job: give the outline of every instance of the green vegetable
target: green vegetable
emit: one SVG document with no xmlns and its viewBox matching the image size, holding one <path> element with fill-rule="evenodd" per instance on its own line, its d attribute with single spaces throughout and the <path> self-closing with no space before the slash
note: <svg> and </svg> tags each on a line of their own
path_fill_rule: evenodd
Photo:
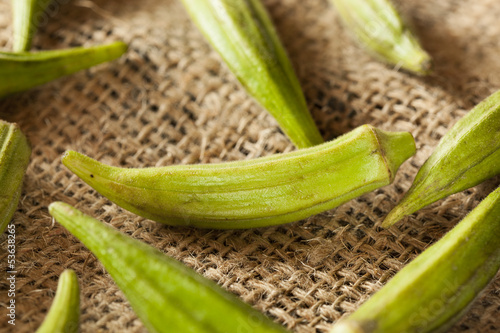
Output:
<svg viewBox="0 0 500 333">
<path fill-rule="evenodd" d="M 26 138 L 17 125 L 8 123 L 0 120 L 0 234 L 3 233 L 17 208 L 22 190 L 23 178 L 30 160 L 31 149 Z"/>
<path fill-rule="evenodd" d="M 430 72 L 431 62 L 431 58 L 421 47 L 418 41 L 389 0 L 330 0 L 335 6 L 346 27 L 351 30 L 363 46 L 374 55 L 383 61 L 419 74 L 426 74 Z"/>
<path fill-rule="evenodd" d="M 379 291 L 351 315 L 334 326 L 330 333 L 376 333 L 405 332 L 409 333 L 444 332 L 466 311 L 467 307 L 496 274 L 500 267 L 500 187 L 493 192 L 453 229 L 440 240 L 425 251 L 398 273 Z"/>
<path fill-rule="evenodd" d="M 75 48 L 63 50 L 48 51 L 44 51 L 33 53 L 14 53 L 0 52 L 0 76 L 2 79 L 0 82 L 0 98 L 18 92 L 23 91 L 61 77 L 98 64 L 118 58 L 127 50 L 127 45 L 119 41 L 111 44 L 86 48 Z"/>
<path fill-rule="evenodd" d="M 37 331 L 37 333 L 75 333 L 79 332 L 79 324 L 80 310 L 79 306 L 80 300 L 80 293 L 77 276 L 73 270 L 64 270 L 60 277 L 55 298 L 49 312 L 44 321 Z"/>
<path fill-rule="evenodd" d="M 269 333 L 286 332 L 284 328 L 274 323 L 268 318 L 213 282 L 203 277 L 181 263 L 165 255 L 156 249 L 141 242 L 133 239 L 90 217 L 83 214 L 71 206 L 61 202 L 54 202 L 49 207 L 49 211 L 52 216 L 89 248 L 100 261 L 125 295 L 136 313 L 150 332 L 216 333 L 237 332 Z"/>
<path fill-rule="evenodd" d="M 225 61 L 227 65 L 246 89 L 277 121 L 284 132 L 298 148 L 309 147 L 324 142 L 308 110 L 300 85 L 290 62 L 264 7 L 258 0 L 183 0 L 185 7 L 200 30 Z"/>
<path fill-rule="evenodd" d="M 186 225 L 205 228 L 247 228 L 268 226 L 296 221 L 335 207 L 355 197 L 391 183 L 400 164 L 416 152 L 412 135 L 406 132 L 385 132 L 368 125 L 364 125 L 330 142 L 307 149 L 251 160 L 209 165 L 184 165 L 139 169 L 127 169 L 108 166 L 73 151 L 66 152 L 62 159 L 63 164 L 100 193 L 122 207 L 141 216 L 170 225 Z"/>
<path fill-rule="evenodd" d="M 13 20 L 13 29 L 14 33 L 13 52 L 24 52 L 30 50 L 33 36 L 37 29 L 39 22 L 44 17 L 44 12 L 47 6 L 52 0 L 12 0 Z"/>
<path fill-rule="evenodd" d="M 438 200 L 476 185 L 500 173 L 500 91 L 497 91 L 479 104 L 464 117 L 454 125 L 442 139 L 432 154 L 420 169 L 411 187 L 397 206 L 388 214 L 383 223 L 383 227 L 389 227 L 404 217 Z"/>
</svg>

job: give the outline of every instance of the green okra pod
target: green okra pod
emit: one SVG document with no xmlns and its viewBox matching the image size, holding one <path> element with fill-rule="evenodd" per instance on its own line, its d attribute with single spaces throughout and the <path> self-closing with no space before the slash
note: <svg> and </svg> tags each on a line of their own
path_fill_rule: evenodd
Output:
<svg viewBox="0 0 500 333">
<path fill-rule="evenodd" d="M 463 315 L 467 307 L 496 274 L 500 267 L 500 194 L 500 187 L 485 199 L 467 216 L 440 240 L 426 250 L 398 273 L 379 291 L 346 319 L 340 321 L 330 333 L 375 333 L 406 332 L 411 333 L 444 332 Z"/>
<path fill-rule="evenodd" d="M 170 225 L 186 225 L 205 228 L 247 228 L 268 226 L 296 221 L 335 207 L 355 197 L 391 183 L 398 168 L 404 161 L 415 153 L 415 145 L 412 135 L 406 132 L 386 132 L 368 125 L 364 125 L 328 143 L 288 153 L 250 160 L 218 164 L 168 166 L 155 168 L 130 169 L 107 166 L 88 157 L 73 151 L 66 152 L 62 159 L 63 164 L 100 193 L 123 208 L 144 217 Z"/>
<path fill-rule="evenodd" d="M 85 69 L 104 62 L 110 61 L 119 57 L 126 51 L 127 45 L 121 42 L 117 42 L 101 46 L 87 47 L 83 47 L 61 50 L 35 52 L 33 53 L 14 53 L 0 52 L 0 76 L 2 79 L 0 82 L 0 98 L 14 93 L 23 91 L 48 82 L 63 76 L 71 74 L 80 70 Z"/>
<path fill-rule="evenodd" d="M 167 256 L 154 248 L 130 237 L 84 214 L 67 204 L 56 201 L 49 206 L 49 211 L 52 216 L 82 242 L 98 258 L 127 298 L 135 312 L 150 332 L 162 332 L 223 333 L 230 332 L 283 333 L 287 331 L 258 311 L 223 289 L 213 282 L 205 278 L 176 260 Z"/>
<path fill-rule="evenodd" d="M 417 39 L 405 23 L 396 9 L 389 0 L 330 0 L 336 8 L 346 27 L 350 29 L 364 47 L 378 58 L 385 62 L 408 70 L 420 74 L 426 74 L 430 71 L 431 63 L 431 58 L 422 48 Z"/>
<path fill-rule="evenodd" d="M 3 233 L 17 208 L 21 194 L 24 175 L 30 160 L 31 150 L 30 146 L 25 136 L 21 131 L 18 125 L 5 122 L 0 119 L 0 234 Z"/>
<path fill-rule="evenodd" d="M 13 33 L 14 31 L 13 48 L 13 52 L 25 52 L 30 50 L 33 36 L 37 29 L 38 25 L 44 16 L 44 12 L 48 4 L 53 0 L 12 0 L 13 22 Z"/>
<path fill-rule="evenodd" d="M 80 292 L 77 275 L 73 270 L 68 269 L 63 271 L 59 279 L 56 295 L 49 311 L 45 319 L 42 324 L 36 332 L 39 333 L 77 333 L 79 330 L 80 306 Z"/>
<path fill-rule="evenodd" d="M 259 0 L 182 0 L 189 14 L 200 30 L 225 61 L 227 65 L 246 89 L 277 121 L 284 132 L 298 148 L 309 147 L 324 142 L 309 112 L 299 83 L 292 66 L 267 13 Z"/>
<path fill-rule="evenodd" d="M 453 126 L 443 137 L 434 151 L 419 170 L 412 185 L 401 201 L 395 206 L 382 223 L 384 227 L 389 227 L 404 217 L 434 202 L 453 194 L 474 186 L 500 173 L 500 91 L 497 91 L 479 104 Z"/>
</svg>

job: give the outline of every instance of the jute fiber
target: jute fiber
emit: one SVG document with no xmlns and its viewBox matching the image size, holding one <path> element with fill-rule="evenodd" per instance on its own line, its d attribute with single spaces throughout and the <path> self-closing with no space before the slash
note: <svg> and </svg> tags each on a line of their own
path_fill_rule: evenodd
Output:
<svg viewBox="0 0 500 333">
<path fill-rule="evenodd" d="M 402 165 L 394 183 L 327 212 L 288 225 L 250 230 L 218 231 L 164 226 L 123 210 L 87 186 L 62 165 L 59 158 L 66 149 L 79 151 L 112 166 L 144 167 L 194 163 L 212 163 L 255 158 L 295 150 L 271 116 L 258 106 L 246 93 L 190 21 L 179 0 L 90 0 L 56 1 L 49 9 L 34 42 L 35 49 L 54 49 L 124 40 L 131 49 L 119 60 L 84 71 L 0 101 L 0 119 L 19 123 L 32 144 L 33 152 L 25 180 L 22 198 L 13 220 L 16 230 L 16 327 L 7 324 L 6 308 L 8 283 L 4 277 L 0 280 L 0 331 L 33 332 L 41 324 L 53 300 L 59 275 L 67 267 L 76 271 L 81 285 L 82 332 L 142 332 L 146 330 L 101 264 L 78 240 L 50 218 L 46 207 L 55 200 L 64 201 L 185 263 L 295 332 L 327 332 L 334 322 L 355 310 L 407 263 L 444 235 L 500 183 L 499 177 L 436 203 L 405 219 L 403 223 L 384 231 L 379 227 L 381 220 L 403 195 L 420 167 L 442 137 L 469 109 L 500 87 L 500 5 L 493 0 L 400 1 L 399 5 L 435 61 L 435 73 L 429 78 L 417 77 L 382 64 L 365 53 L 343 28 L 336 13 L 326 0 L 264 0 L 300 79 L 311 112 L 325 139 L 329 140 L 366 123 L 388 130 L 411 132 L 417 141 L 418 154 Z M 500 274 L 450 332 L 498 332 L 500 328 Z M 0 48 L 10 50 L 12 43 L 10 1 L 0 1 Z M 1 235 L 0 258 L 2 277 L 7 269 L 7 236 Z"/>
</svg>

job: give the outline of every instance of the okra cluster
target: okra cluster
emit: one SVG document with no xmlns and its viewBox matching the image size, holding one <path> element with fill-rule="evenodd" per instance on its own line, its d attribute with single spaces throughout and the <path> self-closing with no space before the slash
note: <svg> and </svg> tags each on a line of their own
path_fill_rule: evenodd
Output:
<svg viewBox="0 0 500 333">
<path fill-rule="evenodd" d="M 298 149 L 294 152 L 244 161 L 203 165 L 177 165 L 156 168 L 132 169 L 109 166 L 74 151 L 66 151 L 61 162 L 85 182 L 110 200 L 133 213 L 164 224 L 216 229 L 233 229 L 262 227 L 293 222 L 336 207 L 363 194 L 392 183 L 401 164 L 416 153 L 415 141 L 410 133 L 385 131 L 366 124 L 329 142 L 324 142 L 309 111 L 297 77 L 268 15 L 259 0 L 182 0 L 193 21 L 250 95 L 275 118 L 285 134 Z M 49 213 L 94 253 L 126 296 L 136 313 L 151 332 L 287 332 L 284 328 L 222 288 L 154 248 L 129 237 L 62 202 L 49 205 Z M 402 270 L 356 312 L 340 321 L 332 328 L 331 333 L 428 332 L 445 329 L 454 323 L 500 268 L 500 188 L 492 193 L 451 231 Z M 401 201 L 383 221 L 382 226 L 389 227 L 404 217 L 440 199 L 478 184 L 500 173 L 500 90 L 478 105 L 451 128 L 419 171 L 411 187 Z M 36 18 L 51 0 L 17 0 L 13 2 L 14 26 L 14 52 L 0 52 L 0 98 L 37 86 L 60 77 L 121 56 L 128 46 L 120 42 L 102 46 L 54 51 L 29 52 L 36 27 Z M 345 25 L 370 52 L 385 62 L 418 74 L 429 74 L 431 60 L 394 6 L 387 0 L 331 0 Z M 0 121 L 0 233 L 5 229 L 16 209 L 21 193 L 24 173 L 28 165 L 31 151 L 27 140 L 17 125 Z M 69 270 L 62 273 L 52 307 L 38 332 L 78 332 L 80 291 L 76 272 Z"/>
</svg>

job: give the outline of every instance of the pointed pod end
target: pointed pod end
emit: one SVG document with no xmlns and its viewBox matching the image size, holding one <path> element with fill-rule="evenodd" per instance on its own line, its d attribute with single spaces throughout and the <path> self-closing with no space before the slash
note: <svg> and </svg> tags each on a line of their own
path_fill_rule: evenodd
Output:
<svg viewBox="0 0 500 333">
<path fill-rule="evenodd" d="M 61 161 L 63 164 L 65 166 L 73 172 L 73 165 L 75 161 L 81 154 L 80 154 L 75 151 L 70 150 L 66 150 L 61 157 Z"/>
<path fill-rule="evenodd" d="M 413 136 L 408 132 L 391 132 L 385 131 L 375 128 L 373 128 L 381 148 L 390 175 L 391 183 L 394 179 L 394 177 L 401 164 L 416 153 L 416 145 Z"/>
<path fill-rule="evenodd" d="M 80 153 L 70 150 L 66 150 L 63 154 L 61 158 L 62 163 L 71 171 L 81 178 L 85 180 L 89 177 L 93 177 L 91 170 L 94 166 L 94 164 L 99 164 L 98 162 Z"/>
<path fill-rule="evenodd" d="M 416 73 L 423 75 L 428 75 L 432 73 L 433 71 L 433 62 L 431 57 L 426 53 L 425 52 L 426 57 L 420 61 L 420 70 Z"/>
<path fill-rule="evenodd" d="M 67 165 L 64 163 L 71 159 L 71 157 L 75 155 L 79 155 L 80 154 L 72 150 L 66 150 L 61 157 L 61 160 L 64 165 Z"/>
<path fill-rule="evenodd" d="M 60 279 L 63 280 L 63 279 L 68 281 L 71 282 L 77 281 L 77 276 L 74 270 L 70 269 L 65 269 L 61 274 Z"/>
<path fill-rule="evenodd" d="M 128 45 L 126 43 L 119 41 L 106 45 L 106 46 L 110 51 L 109 50 L 110 56 L 110 58 L 117 58 L 124 54 L 128 49 Z"/>
<path fill-rule="evenodd" d="M 67 215 L 74 215 L 74 208 L 68 204 L 59 201 L 57 202 L 53 202 L 48 206 L 49 214 L 57 220 L 58 219 L 58 215 L 62 214 Z"/>
<path fill-rule="evenodd" d="M 75 303 L 78 304 L 79 302 L 79 286 L 77 274 L 71 269 L 65 269 L 61 275 L 59 279 L 59 284 L 58 289 L 65 290 L 68 294 L 72 294 L 75 299 Z"/>
<path fill-rule="evenodd" d="M 401 67 L 413 73 L 420 75 L 429 75 L 432 71 L 432 58 L 422 47 L 419 41 L 412 32 L 410 29 L 404 29 L 401 33 L 400 38 L 396 40 L 393 40 L 393 47 L 387 50 L 388 55 L 386 56 L 395 64 L 397 64 Z"/>
<path fill-rule="evenodd" d="M 432 73 L 433 69 L 433 63 L 432 59 L 428 53 L 423 50 L 419 48 L 420 49 L 414 49 L 413 54 L 409 55 L 407 59 L 403 59 L 401 67 L 402 67 L 416 74 L 421 75 L 428 75 Z"/>
<path fill-rule="evenodd" d="M 388 228 L 395 224 L 399 221 L 405 216 L 407 215 L 399 204 L 393 208 L 386 217 L 381 224 L 382 228 Z"/>
</svg>

